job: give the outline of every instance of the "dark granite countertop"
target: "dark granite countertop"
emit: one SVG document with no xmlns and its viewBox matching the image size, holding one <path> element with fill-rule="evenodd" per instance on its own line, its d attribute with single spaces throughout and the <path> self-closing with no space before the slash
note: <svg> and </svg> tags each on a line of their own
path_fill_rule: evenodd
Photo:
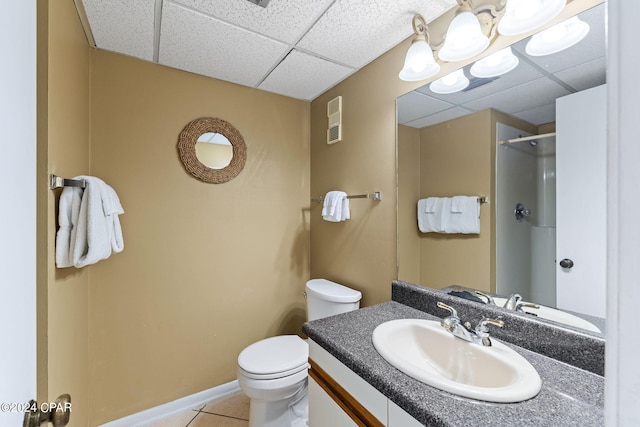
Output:
<svg viewBox="0 0 640 427">
<path fill-rule="evenodd" d="M 385 361 L 374 348 L 371 336 L 376 326 L 387 321 L 403 318 L 438 319 L 436 317 L 394 301 L 392 301 L 350 312 L 305 323 L 303 330 L 309 337 L 387 397 L 426 426 L 600 426 L 604 424 L 604 381 L 603 377 L 516 346 L 505 343 L 526 358 L 537 370 L 542 380 L 542 389 L 536 397 L 520 403 L 490 403 L 462 397 L 429 386 L 404 374 Z"/>
</svg>

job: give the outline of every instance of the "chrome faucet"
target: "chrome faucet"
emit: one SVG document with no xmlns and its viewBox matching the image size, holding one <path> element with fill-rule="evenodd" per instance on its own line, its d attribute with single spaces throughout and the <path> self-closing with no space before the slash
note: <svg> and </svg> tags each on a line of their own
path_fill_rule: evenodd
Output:
<svg viewBox="0 0 640 427">
<path fill-rule="evenodd" d="M 457 311 L 452 307 L 439 301 L 437 303 L 438 307 L 449 311 L 450 315 L 441 320 L 441 325 L 449 332 L 456 337 L 475 344 L 480 344 L 484 346 L 491 346 L 492 344 L 489 335 L 488 325 L 490 324 L 495 326 L 502 327 L 504 326 L 504 322 L 500 320 L 490 319 L 486 319 L 478 323 L 474 331 L 472 330 L 469 322 L 463 324 L 457 314 Z"/>
<path fill-rule="evenodd" d="M 516 311 L 534 315 L 536 314 L 526 312 L 522 309 L 526 307 L 538 309 L 541 307 L 538 305 L 533 303 L 523 302 L 520 294 L 514 292 L 507 300 L 504 305 L 504 308 Z"/>
<path fill-rule="evenodd" d="M 513 293 L 507 300 L 504 305 L 504 308 L 511 310 L 515 310 L 517 305 L 522 299 L 521 295 L 517 293 Z"/>
</svg>

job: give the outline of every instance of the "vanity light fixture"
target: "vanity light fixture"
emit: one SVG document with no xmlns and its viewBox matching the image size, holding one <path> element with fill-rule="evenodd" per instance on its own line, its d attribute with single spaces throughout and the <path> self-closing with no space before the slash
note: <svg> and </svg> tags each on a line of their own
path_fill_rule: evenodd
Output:
<svg viewBox="0 0 640 427">
<path fill-rule="evenodd" d="M 441 78 L 436 80 L 430 84 L 429 88 L 432 92 L 440 94 L 450 94 L 461 91 L 466 88 L 469 84 L 469 80 L 465 75 L 462 68 L 455 71 Z"/>
<path fill-rule="evenodd" d="M 459 61 L 474 57 L 486 49 L 489 45 L 489 38 L 483 34 L 480 23 L 477 16 L 473 12 L 469 4 L 469 0 L 458 0 L 460 7 L 455 17 L 449 25 L 446 35 L 445 42 L 438 54 L 439 58 L 444 61 Z"/>
<path fill-rule="evenodd" d="M 526 33 L 542 26 L 549 22 L 559 14 L 565 6 L 566 0 L 507 0 L 505 13 L 498 24 L 498 32 L 503 35 L 510 36 Z"/>
<path fill-rule="evenodd" d="M 575 16 L 532 36 L 526 46 L 526 54 L 533 56 L 542 56 L 556 53 L 566 49 L 574 45 L 580 41 L 590 32 L 590 25 Z"/>
<path fill-rule="evenodd" d="M 424 17 L 420 14 L 416 14 L 413 19 L 412 23 L 415 35 L 406 56 L 403 68 L 399 74 L 399 79 L 406 81 L 417 81 L 426 79 L 437 74 L 440 70 L 440 65 L 435 62 L 433 52 L 429 44 L 429 34 Z"/>
<path fill-rule="evenodd" d="M 518 65 L 519 60 L 513 53 L 510 46 L 501 50 L 475 62 L 470 69 L 471 75 L 481 78 L 486 78 L 500 76 L 514 69 Z"/>
</svg>

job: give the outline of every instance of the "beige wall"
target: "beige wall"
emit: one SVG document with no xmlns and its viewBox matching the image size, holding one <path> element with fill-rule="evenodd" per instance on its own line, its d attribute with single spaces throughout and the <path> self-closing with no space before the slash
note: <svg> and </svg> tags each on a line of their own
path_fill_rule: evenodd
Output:
<svg viewBox="0 0 640 427">
<path fill-rule="evenodd" d="M 397 152 L 398 174 L 397 178 L 398 182 L 398 259 L 403 262 L 398 262 L 398 278 L 411 283 L 421 283 L 420 273 L 421 249 L 420 233 L 417 227 L 417 215 L 416 202 L 421 198 L 420 189 L 420 130 L 412 127 L 398 125 L 398 143 Z"/>
<path fill-rule="evenodd" d="M 48 9 L 40 3 L 38 7 L 48 10 L 48 44 L 40 45 L 38 49 L 46 49 L 48 54 L 48 87 L 40 86 L 39 102 L 47 102 L 47 111 L 40 110 L 39 122 L 46 122 L 46 128 L 39 129 L 48 135 L 44 145 L 39 145 L 39 173 L 38 184 L 45 187 L 48 172 L 67 177 L 88 173 L 90 169 L 90 52 L 74 6 L 73 1 L 59 1 L 49 5 Z M 87 426 L 89 401 L 88 384 L 88 321 L 89 269 L 55 269 L 55 235 L 57 220 L 57 203 L 61 190 L 51 191 L 46 188 L 46 209 L 39 210 L 46 212 L 46 229 L 38 230 L 41 236 L 40 245 L 46 244 L 47 257 L 39 260 L 39 268 L 47 272 L 46 282 L 40 284 L 39 298 L 47 298 L 48 311 L 46 333 L 43 327 L 39 329 L 39 345 L 47 347 L 47 355 L 41 354 L 40 365 L 46 364 L 48 375 L 47 397 L 40 394 L 40 400 L 53 401 L 63 393 L 71 393 L 73 408 L 70 426 Z"/>
<path fill-rule="evenodd" d="M 95 425 L 186 396 L 236 379 L 237 355 L 248 343 L 280 333 L 299 333 L 305 319 L 304 284 L 309 275 L 309 103 L 190 74 L 103 51 L 92 52 L 91 111 L 91 173 L 105 180 L 117 190 L 125 211 L 121 218 L 126 250 L 90 267 L 89 330 L 91 425 Z M 178 136 L 184 126 L 193 119 L 204 116 L 219 117 L 233 124 L 243 134 L 248 152 L 245 169 L 233 180 L 224 184 L 206 184 L 190 176 L 180 162 L 177 150 Z"/>
<path fill-rule="evenodd" d="M 500 122 L 533 133 L 539 132 L 535 126 L 494 110 L 486 110 L 418 130 L 399 125 L 398 129 L 399 237 L 399 279 L 435 288 L 456 284 L 486 291 L 495 291 L 495 224 L 494 211 L 495 191 L 495 156 L 496 122 Z M 417 229 L 416 200 L 430 196 L 445 197 L 460 195 L 488 196 L 490 203 L 481 205 L 481 234 L 475 235 L 420 233 Z M 418 135 L 419 150 L 414 147 L 416 131 Z M 416 251 L 420 258 L 416 267 Z M 417 166 L 419 173 L 414 172 Z"/>
</svg>

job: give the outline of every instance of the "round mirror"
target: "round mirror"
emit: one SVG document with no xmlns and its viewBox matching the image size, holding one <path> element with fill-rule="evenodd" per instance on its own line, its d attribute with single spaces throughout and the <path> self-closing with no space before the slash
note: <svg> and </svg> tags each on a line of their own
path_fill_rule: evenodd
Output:
<svg viewBox="0 0 640 427">
<path fill-rule="evenodd" d="M 195 146 L 196 156 L 201 163 L 212 169 L 221 169 L 229 165 L 233 157 L 233 150 L 230 141 L 223 135 L 219 133 L 208 132 L 201 135 L 197 140 Z"/>
<path fill-rule="evenodd" d="M 243 138 L 239 131 L 229 123 L 221 119 L 204 117 L 194 120 L 187 125 L 180 134 L 178 145 L 179 155 L 187 171 L 195 177 L 205 182 L 212 183 L 223 183 L 229 181 L 239 174 L 244 167 L 246 160 L 246 146 Z"/>
</svg>

